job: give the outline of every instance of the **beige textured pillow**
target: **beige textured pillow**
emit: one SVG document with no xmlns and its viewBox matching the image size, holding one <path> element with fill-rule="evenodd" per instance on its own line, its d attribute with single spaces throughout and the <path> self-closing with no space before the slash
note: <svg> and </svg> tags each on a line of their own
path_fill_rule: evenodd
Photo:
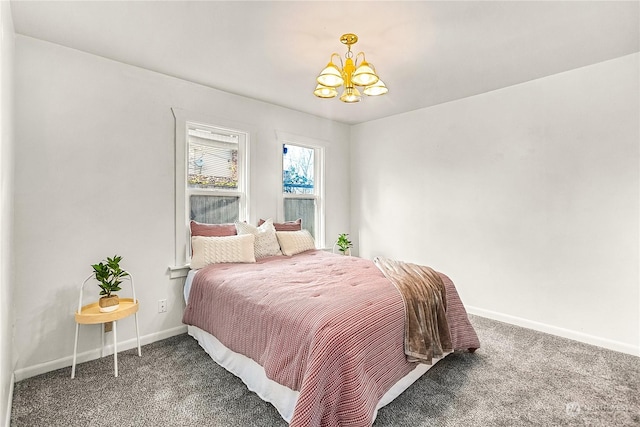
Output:
<svg viewBox="0 0 640 427">
<path fill-rule="evenodd" d="M 276 235 L 276 231 L 274 227 L 272 219 L 267 219 L 263 224 L 258 227 L 242 222 L 236 222 L 235 225 L 238 235 L 253 234 L 255 237 L 254 249 L 256 259 L 262 258 L 270 256 L 281 255 L 280 247 Z"/>
<path fill-rule="evenodd" d="M 276 235 L 280 245 L 283 254 L 287 256 L 291 256 L 305 251 L 315 249 L 315 243 L 313 238 L 307 230 L 302 230 L 298 231 L 276 231 Z"/>
<path fill-rule="evenodd" d="M 212 237 L 196 236 L 192 237 L 192 244 L 193 254 L 190 266 L 193 269 L 199 269 L 209 264 L 216 263 L 251 263 L 255 262 L 254 245 L 255 238 L 253 234 L 218 237 Z"/>
</svg>

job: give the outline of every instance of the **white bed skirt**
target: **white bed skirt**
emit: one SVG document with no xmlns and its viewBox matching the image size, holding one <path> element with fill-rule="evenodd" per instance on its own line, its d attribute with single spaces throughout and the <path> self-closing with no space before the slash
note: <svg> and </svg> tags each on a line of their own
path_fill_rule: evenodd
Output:
<svg viewBox="0 0 640 427">
<path fill-rule="evenodd" d="M 298 391 L 292 390 L 268 378 L 263 368 L 255 361 L 241 354 L 231 351 L 212 335 L 197 327 L 188 325 L 188 333 L 196 339 L 200 345 L 211 357 L 218 364 L 241 379 L 251 391 L 255 392 L 260 398 L 274 406 L 285 421 L 290 422 L 299 395 Z M 376 408 L 373 419 L 375 420 L 378 410 L 392 401 L 435 364 L 440 358 L 433 358 L 433 365 L 420 364 L 412 371 L 395 384 L 381 399 Z"/>
</svg>

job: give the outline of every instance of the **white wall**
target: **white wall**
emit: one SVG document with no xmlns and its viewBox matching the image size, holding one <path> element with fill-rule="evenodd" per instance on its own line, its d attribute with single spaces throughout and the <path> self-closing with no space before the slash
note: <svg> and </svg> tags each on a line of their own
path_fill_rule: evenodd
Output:
<svg viewBox="0 0 640 427">
<path fill-rule="evenodd" d="M 12 300 L 13 279 L 11 246 L 12 240 L 13 205 L 13 156 L 14 146 L 13 123 L 13 77 L 14 55 L 14 31 L 9 2 L 0 2 L 0 243 L 0 398 L 0 424 L 7 425 L 11 410 L 10 406 L 12 390 L 12 377 L 14 365 L 13 348 L 13 323 Z"/>
<path fill-rule="evenodd" d="M 251 219 L 275 216 L 277 208 L 276 198 L 281 189 L 281 149 L 276 139 L 276 130 L 326 141 L 327 192 L 327 236 L 337 234 L 349 227 L 349 193 L 347 168 L 349 160 L 349 127 L 331 121 L 234 95 L 27 37 L 16 36 L 16 108 L 15 291 L 17 379 L 62 366 L 70 365 L 75 325 L 73 318 L 80 283 L 91 271 L 89 265 L 116 253 L 123 256 L 123 266 L 134 274 L 140 302 L 140 329 L 147 342 L 182 330 L 182 280 L 169 280 L 167 267 L 174 263 L 174 122 L 171 107 L 247 124 L 257 130 L 251 149 Z M 98 327 L 81 327 L 79 352 L 90 352 L 86 357 L 95 357 L 100 344 Z M 124 319 L 118 327 L 118 338 L 131 344 L 135 336 L 132 319 Z M 157 300 L 168 298 L 168 313 L 157 314 Z M 98 299 L 95 285 L 93 300 Z"/>
<path fill-rule="evenodd" d="M 639 55 L 635 54 L 496 91 L 352 127 L 351 229 L 363 257 L 380 255 L 430 265 L 450 275 L 459 288 L 464 302 L 479 314 L 635 354 L 640 354 L 639 303 L 639 92 Z"/>
</svg>

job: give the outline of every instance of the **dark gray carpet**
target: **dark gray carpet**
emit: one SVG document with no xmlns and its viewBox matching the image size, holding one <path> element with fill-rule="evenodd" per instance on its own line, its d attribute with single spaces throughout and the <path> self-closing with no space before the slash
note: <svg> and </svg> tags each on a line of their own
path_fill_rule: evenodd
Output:
<svg viewBox="0 0 640 427">
<path fill-rule="evenodd" d="M 456 353 L 438 363 L 396 400 L 381 410 L 374 426 L 591 426 L 640 426 L 640 358 L 599 348 L 471 315 L 483 347 L 474 354 Z M 15 383 L 11 426 L 215 426 L 226 427 L 253 426 L 276 427 L 286 425 L 272 406 L 248 391 L 241 381 L 215 364 L 190 336 L 182 335 L 144 346 L 141 359 L 133 349 L 119 354 L 119 378 L 113 378 L 113 358 L 108 357 L 78 365 L 76 379 L 70 380 L 70 368 L 55 371 Z"/>
</svg>

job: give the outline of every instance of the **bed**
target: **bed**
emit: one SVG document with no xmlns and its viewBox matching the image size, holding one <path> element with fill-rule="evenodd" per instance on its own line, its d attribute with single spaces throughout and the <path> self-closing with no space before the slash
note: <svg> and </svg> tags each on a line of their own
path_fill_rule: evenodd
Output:
<svg viewBox="0 0 640 427">
<path fill-rule="evenodd" d="M 405 353 L 405 306 L 403 296 L 373 261 L 311 249 L 287 255 L 256 257 L 245 262 L 211 263 L 189 273 L 184 290 L 186 305 L 183 321 L 188 325 L 188 331 L 216 362 L 242 379 L 249 388 L 274 406 L 291 427 L 336 426 L 371 426 L 380 408 L 389 403 L 450 351 L 477 349 L 480 344 L 451 279 L 439 273 L 446 290 L 446 319 L 451 339 L 451 348 L 434 356 L 430 363 L 409 362 Z"/>
</svg>

